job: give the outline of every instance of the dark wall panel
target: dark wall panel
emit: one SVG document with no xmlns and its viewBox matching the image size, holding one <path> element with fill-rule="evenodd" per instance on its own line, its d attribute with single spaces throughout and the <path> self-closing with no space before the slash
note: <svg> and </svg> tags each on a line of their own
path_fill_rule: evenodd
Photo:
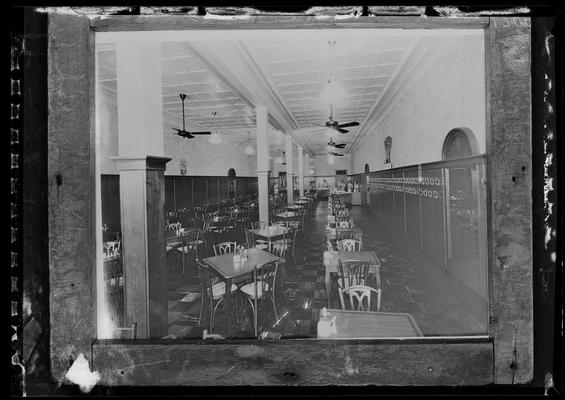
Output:
<svg viewBox="0 0 565 400">
<path fill-rule="evenodd" d="M 438 167 L 432 168 L 422 168 L 421 194 L 422 220 L 422 249 L 435 261 L 445 267 L 445 256 L 446 246 L 444 233 L 445 227 L 444 195 L 443 190 L 444 186 L 442 169 Z"/>
<path fill-rule="evenodd" d="M 120 206 L 120 198 L 119 175 L 109 175 L 101 175 L 101 179 L 102 223 L 107 225 L 110 232 L 119 232 L 121 229 Z"/>
</svg>

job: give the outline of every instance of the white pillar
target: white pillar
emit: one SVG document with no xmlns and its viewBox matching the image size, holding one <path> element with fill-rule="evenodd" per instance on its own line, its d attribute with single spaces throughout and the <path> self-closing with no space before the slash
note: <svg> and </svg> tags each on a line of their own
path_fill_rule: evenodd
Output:
<svg viewBox="0 0 565 400">
<path fill-rule="evenodd" d="M 310 157 L 308 153 L 306 153 L 304 157 L 304 163 L 306 170 L 305 176 L 306 175 L 310 177 L 311 176 L 310 169 Z M 310 190 L 310 183 L 308 183 L 307 191 L 309 192 Z M 310 182 L 310 179 L 309 180 Z"/>
<path fill-rule="evenodd" d="M 287 175 L 286 173 L 287 181 L 287 204 L 294 204 L 293 193 L 293 180 L 294 176 L 293 167 L 292 139 L 292 137 L 290 134 L 286 134 L 285 137 L 286 151 L 285 155 L 286 159 L 286 163 Z"/>
<path fill-rule="evenodd" d="M 302 146 L 298 146 L 298 182 L 299 196 L 302 197 L 304 196 L 304 161 L 303 148 Z"/>
<path fill-rule="evenodd" d="M 170 159 L 163 157 L 162 96 L 161 79 L 161 44 L 117 43 L 117 90 L 119 155 L 115 159 L 120 176 L 120 199 L 123 265 L 125 281 L 125 326 L 137 323 L 137 338 L 160 338 L 168 334 L 167 305 L 166 260 L 164 234 L 164 175 L 165 165 Z"/>
<path fill-rule="evenodd" d="M 268 187 L 269 171 L 269 154 L 268 131 L 268 118 L 267 109 L 264 107 L 260 106 L 256 108 L 257 145 L 257 166 L 258 186 L 259 220 L 269 225 L 269 192 Z"/>
</svg>

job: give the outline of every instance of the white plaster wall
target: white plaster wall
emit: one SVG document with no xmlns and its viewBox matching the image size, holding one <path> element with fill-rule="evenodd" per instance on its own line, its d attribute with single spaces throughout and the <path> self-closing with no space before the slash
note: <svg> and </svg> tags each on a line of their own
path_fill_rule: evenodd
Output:
<svg viewBox="0 0 565 400">
<path fill-rule="evenodd" d="M 391 159 L 393 168 L 395 167 L 441 160 L 443 142 L 449 131 L 458 127 L 468 127 L 475 135 L 479 144 L 480 153 L 485 153 L 485 75 L 484 38 L 480 36 L 462 36 L 414 86 L 406 89 L 399 104 L 381 119 L 375 129 L 364 137 L 353 155 L 352 173 L 364 173 L 365 162 L 369 164 L 371 171 L 382 169 L 385 159 L 384 140 L 387 135 L 392 137 Z M 375 122 L 371 121 L 368 126 Z"/>
<path fill-rule="evenodd" d="M 164 144 L 166 156 L 173 159 L 167 163 L 165 175 L 180 175 L 180 159 L 186 159 L 187 165 L 187 175 L 218 176 L 227 176 L 228 168 L 234 168 L 237 176 L 257 176 L 257 166 L 256 155 L 248 156 L 244 153 L 244 147 L 229 143 L 211 144 L 208 141 L 208 136 L 195 137 L 194 139 L 186 139 L 174 134 L 166 134 Z"/>
<path fill-rule="evenodd" d="M 315 162 L 314 175 L 323 176 L 329 175 L 334 176 L 336 170 L 341 170 L 346 169 L 348 174 L 351 174 L 352 165 L 352 161 L 351 155 L 348 154 L 341 157 L 334 157 L 334 161 L 333 164 L 329 164 L 327 155 L 319 156 L 315 156 Z"/>
<path fill-rule="evenodd" d="M 226 143 L 213 145 L 208 142 L 208 136 L 195 137 L 194 139 L 185 139 L 165 129 L 164 146 L 165 156 L 173 159 L 167 163 L 165 175 L 180 175 L 180 159 L 186 159 L 187 167 L 187 175 L 216 176 L 227 176 L 228 168 L 234 168 L 238 176 L 256 176 L 256 156 L 247 157 L 242 146 Z M 101 174 L 118 174 L 115 164 L 110 157 L 117 157 L 119 153 L 118 142 L 118 129 L 115 106 L 111 101 L 101 101 L 98 111 L 98 125 L 99 129 Z"/>
</svg>

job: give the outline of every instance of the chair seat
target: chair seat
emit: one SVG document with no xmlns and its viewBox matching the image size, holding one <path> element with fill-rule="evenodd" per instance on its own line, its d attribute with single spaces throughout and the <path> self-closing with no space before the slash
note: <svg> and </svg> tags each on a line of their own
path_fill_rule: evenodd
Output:
<svg viewBox="0 0 565 400">
<path fill-rule="evenodd" d="M 225 295 L 225 282 L 218 282 L 212 286 L 212 294 L 214 299 L 216 299 L 221 297 Z M 237 291 L 238 287 L 234 284 L 232 284 L 231 289 L 232 294 L 233 292 Z"/>
<path fill-rule="evenodd" d="M 257 244 L 255 247 L 259 249 L 264 249 L 268 248 L 268 245 L 265 243 L 259 243 L 261 244 Z"/>
<path fill-rule="evenodd" d="M 259 243 L 268 243 L 268 241 L 261 239 L 256 239 L 256 242 Z"/>
<path fill-rule="evenodd" d="M 251 283 L 245 285 L 240 288 L 241 291 L 253 299 L 255 298 L 255 282 L 251 282 Z M 261 281 L 258 281 L 259 284 L 257 289 L 257 293 L 258 299 L 264 298 L 263 297 L 264 293 L 263 292 L 263 285 Z M 269 287 L 268 283 L 265 283 L 265 290 L 269 292 Z"/>
</svg>

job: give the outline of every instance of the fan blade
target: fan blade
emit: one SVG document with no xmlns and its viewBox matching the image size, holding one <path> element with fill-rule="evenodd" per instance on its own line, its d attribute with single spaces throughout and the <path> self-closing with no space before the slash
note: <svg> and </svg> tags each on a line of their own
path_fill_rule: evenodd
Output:
<svg viewBox="0 0 565 400">
<path fill-rule="evenodd" d="M 322 127 L 327 128 L 327 126 L 325 125 L 320 124 L 316 124 L 314 123 L 313 125 Z"/>
<path fill-rule="evenodd" d="M 346 147 L 346 144 L 335 144 L 334 146 L 335 148 L 339 148 L 341 149 Z"/>
<path fill-rule="evenodd" d="M 360 124 L 357 122 L 348 122 L 350 123 L 345 123 L 337 125 L 337 128 L 342 128 L 354 126 L 358 126 Z"/>
<path fill-rule="evenodd" d="M 331 155 L 336 156 L 343 156 L 343 154 L 335 153 L 330 153 Z"/>
<path fill-rule="evenodd" d="M 211 135 L 211 132 L 190 132 L 190 134 L 195 135 Z"/>
<path fill-rule="evenodd" d="M 340 132 L 341 133 L 348 133 L 349 131 L 344 129 L 338 128 L 333 128 L 336 130 Z"/>
</svg>

